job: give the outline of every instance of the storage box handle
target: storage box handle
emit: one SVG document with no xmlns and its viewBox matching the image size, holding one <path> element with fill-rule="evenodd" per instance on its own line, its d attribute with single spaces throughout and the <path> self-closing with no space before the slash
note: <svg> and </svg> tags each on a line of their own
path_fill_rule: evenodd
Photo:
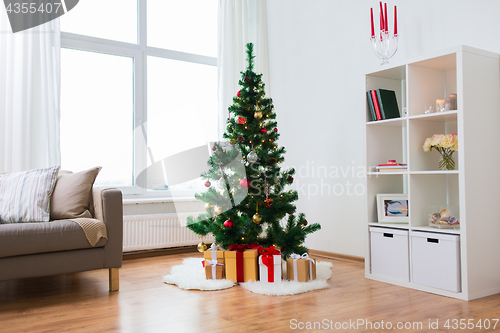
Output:
<svg viewBox="0 0 500 333">
<path fill-rule="evenodd" d="M 384 233 L 383 236 L 386 237 L 393 238 L 393 234 L 389 233 Z"/>
<path fill-rule="evenodd" d="M 427 242 L 432 243 L 439 243 L 439 239 L 429 238 L 427 238 Z"/>
</svg>

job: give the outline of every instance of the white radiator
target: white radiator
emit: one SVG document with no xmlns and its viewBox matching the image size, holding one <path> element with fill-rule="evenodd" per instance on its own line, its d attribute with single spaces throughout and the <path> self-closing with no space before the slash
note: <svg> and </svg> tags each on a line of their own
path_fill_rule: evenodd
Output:
<svg viewBox="0 0 500 333">
<path fill-rule="evenodd" d="M 188 215 L 196 216 L 200 213 L 182 213 L 180 214 L 166 214 L 144 215 L 132 215 L 124 216 L 123 233 L 123 251 L 126 252 L 141 250 L 164 248 L 183 246 L 196 245 L 202 241 L 207 242 L 213 242 L 213 237 L 211 234 L 201 238 L 186 227 Z"/>
</svg>

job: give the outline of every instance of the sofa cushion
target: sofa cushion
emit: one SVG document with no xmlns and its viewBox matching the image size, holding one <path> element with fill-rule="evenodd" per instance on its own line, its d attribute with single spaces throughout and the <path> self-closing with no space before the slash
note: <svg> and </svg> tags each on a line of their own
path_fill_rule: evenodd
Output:
<svg viewBox="0 0 500 333">
<path fill-rule="evenodd" d="M 89 243 L 82 228 L 76 222 L 65 220 L 57 220 L 59 221 L 27 223 L 18 223 L 4 224 L 0 225 L 0 258 L 21 255 L 50 252 L 81 249 L 93 248 Z M 102 238 L 94 247 L 103 247 L 106 243 L 106 239 Z"/>
<path fill-rule="evenodd" d="M 51 220 L 56 220 L 78 218 L 91 218 L 92 216 L 91 212 L 92 186 L 101 168 L 102 167 L 96 167 L 81 172 L 60 174 L 57 180 L 51 199 L 51 210 L 50 212 Z"/>
<path fill-rule="evenodd" d="M 41 221 L 50 221 L 50 197 L 53 191 L 59 169 L 59 166 L 49 168 L 9 173 L 0 175 L 0 223 L 11 223 Z"/>
</svg>

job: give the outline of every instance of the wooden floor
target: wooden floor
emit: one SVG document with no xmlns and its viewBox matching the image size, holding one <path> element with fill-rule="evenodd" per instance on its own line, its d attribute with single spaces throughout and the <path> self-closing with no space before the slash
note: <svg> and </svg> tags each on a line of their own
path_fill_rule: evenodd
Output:
<svg viewBox="0 0 500 333">
<path fill-rule="evenodd" d="M 333 275 L 329 282 L 331 288 L 293 296 L 280 296 L 276 297 L 254 294 L 238 286 L 222 291 L 188 291 L 162 283 L 162 276 L 168 273 L 171 267 L 181 263 L 184 258 L 196 256 L 201 257 L 199 253 L 191 253 L 149 258 L 126 260 L 120 272 L 120 292 L 108 292 L 108 270 L 49 277 L 0 282 L 0 332 L 190 332 L 295 332 L 333 331 L 344 332 L 383 332 L 390 322 L 393 331 L 408 332 L 453 331 L 483 332 L 500 331 L 500 322 L 493 331 L 494 319 L 500 319 L 500 294 L 469 302 L 457 300 L 365 279 L 363 264 L 353 263 L 333 260 Z M 463 323 L 477 324 L 481 320 L 490 319 L 491 329 L 453 329 L 454 322 L 459 327 L 461 318 Z M 394 330 L 399 321 L 414 329 Z M 429 321 L 434 323 L 438 320 L 439 330 L 429 330 Z M 449 319 L 450 330 L 443 327 Z"/>
</svg>

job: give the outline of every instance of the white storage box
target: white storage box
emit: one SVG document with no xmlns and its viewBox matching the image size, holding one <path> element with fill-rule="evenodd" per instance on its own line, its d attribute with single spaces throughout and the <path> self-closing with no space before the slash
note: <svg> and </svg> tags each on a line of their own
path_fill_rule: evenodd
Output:
<svg viewBox="0 0 500 333">
<path fill-rule="evenodd" d="M 412 243 L 411 247 L 412 253 L 412 282 L 423 285 L 437 288 L 454 292 L 461 292 L 460 255 L 460 235 L 438 233 L 422 232 L 412 232 Z"/>
<path fill-rule="evenodd" d="M 370 227 L 371 251 L 371 273 L 374 275 L 382 276 L 405 281 L 409 281 L 409 255 L 408 234 L 407 230 L 396 229 L 376 227 Z"/>
</svg>

